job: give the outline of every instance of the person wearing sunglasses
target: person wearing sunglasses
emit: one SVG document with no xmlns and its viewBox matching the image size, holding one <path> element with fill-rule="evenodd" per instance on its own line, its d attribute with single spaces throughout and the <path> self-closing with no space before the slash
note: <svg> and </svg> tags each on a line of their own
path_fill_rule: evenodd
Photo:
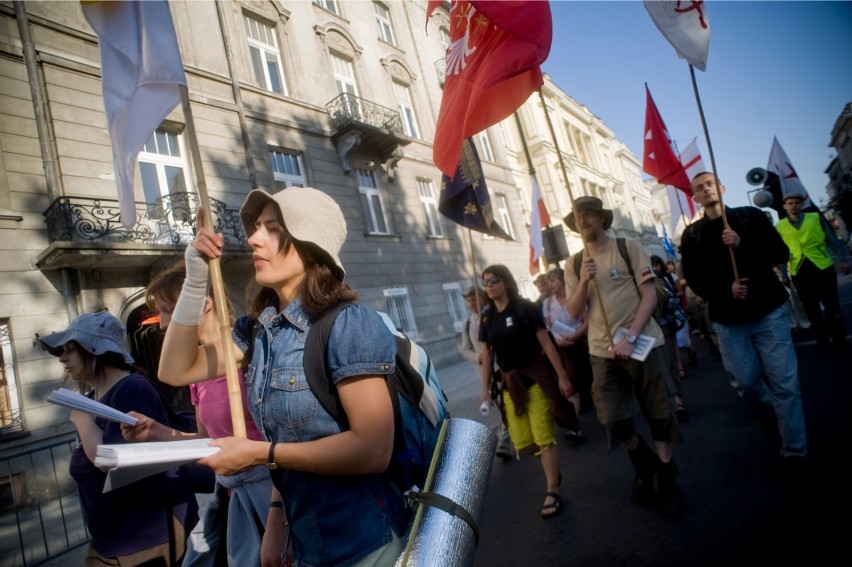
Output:
<svg viewBox="0 0 852 567">
<path fill-rule="evenodd" d="M 502 378 L 502 382 L 509 395 L 504 397 L 509 434 L 517 456 L 522 451 L 539 456 L 546 480 L 546 495 L 539 514 L 545 520 L 560 514 L 562 504 L 560 492 L 561 477 L 554 408 L 570 404 L 566 401 L 574 392 L 556 349 L 548 334 L 539 308 L 533 303 L 520 297 L 516 281 L 506 266 L 498 264 L 487 267 L 482 274 L 482 282 L 489 306 L 481 321 L 479 339 L 483 343 L 485 360 L 481 368 L 482 389 L 480 402 L 490 400 L 489 385 L 491 377 L 489 371 L 495 358 Z"/>
</svg>

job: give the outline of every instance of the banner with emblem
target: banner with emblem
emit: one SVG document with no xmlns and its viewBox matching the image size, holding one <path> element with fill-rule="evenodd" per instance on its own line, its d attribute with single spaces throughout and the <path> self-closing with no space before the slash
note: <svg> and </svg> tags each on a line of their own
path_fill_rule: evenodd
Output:
<svg viewBox="0 0 852 567">
<path fill-rule="evenodd" d="M 525 102 L 544 83 L 539 65 L 548 57 L 552 39 L 552 23 L 549 3 L 545 1 L 480 1 L 454 0 L 450 6 L 450 43 L 447 54 L 445 84 L 433 148 L 433 161 L 445 175 L 454 175 L 461 153 L 462 141 L 507 117 Z M 427 9 L 427 20 L 435 8 L 443 4 L 441 0 L 430 0 Z"/>
</svg>

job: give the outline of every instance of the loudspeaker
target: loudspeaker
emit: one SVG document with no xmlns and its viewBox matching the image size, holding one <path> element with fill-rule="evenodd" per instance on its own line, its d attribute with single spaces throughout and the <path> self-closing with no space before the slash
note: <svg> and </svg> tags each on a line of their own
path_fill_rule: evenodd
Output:
<svg viewBox="0 0 852 567">
<path fill-rule="evenodd" d="M 755 167 L 748 171 L 746 175 L 746 179 L 749 184 L 755 186 L 763 185 L 768 178 L 768 174 L 767 170 L 759 167 Z"/>
<path fill-rule="evenodd" d="M 543 253 L 546 260 L 547 264 L 555 264 L 570 257 L 570 253 L 567 245 L 563 228 L 561 225 L 556 225 L 542 229 Z"/>
</svg>

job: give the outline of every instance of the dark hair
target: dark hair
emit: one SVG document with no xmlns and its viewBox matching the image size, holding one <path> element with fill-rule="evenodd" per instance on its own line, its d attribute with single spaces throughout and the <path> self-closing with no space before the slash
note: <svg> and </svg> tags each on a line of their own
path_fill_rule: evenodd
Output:
<svg viewBox="0 0 852 567">
<path fill-rule="evenodd" d="M 158 296 L 166 299 L 173 303 L 177 301 L 184 281 L 186 276 L 184 261 L 182 259 L 172 263 L 153 276 L 146 288 L 145 293 L 145 299 L 147 307 L 153 311 L 157 311 L 156 304 L 156 299 Z"/>
<path fill-rule="evenodd" d="M 105 370 L 106 367 L 112 367 L 131 372 L 147 375 L 145 371 L 141 367 L 129 364 L 125 360 L 124 355 L 116 352 L 109 351 L 97 356 L 83 348 L 76 340 L 72 340 L 65 344 L 71 343 L 75 344 L 78 355 L 85 364 L 92 363 L 92 371 L 93 377 Z M 93 383 L 80 381 L 78 383 L 86 386 L 90 389 L 93 388 Z M 63 385 L 67 383 L 68 374 L 62 381 Z M 85 393 L 85 389 L 81 388 L 81 391 Z"/>
<path fill-rule="evenodd" d="M 145 299 L 147 307 L 153 311 L 157 311 L 156 302 L 157 297 L 163 298 L 173 303 L 176 303 L 181 292 L 184 281 L 186 277 L 185 263 L 183 258 L 172 263 L 156 274 L 154 276 L 146 287 L 145 294 Z M 234 315 L 234 309 L 226 293 L 225 303 L 229 318 L 233 323 Z"/>
<path fill-rule="evenodd" d="M 717 185 L 721 185 L 721 182 L 717 176 L 711 172 L 703 171 L 696 174 L 690 179 L 690 183 L 694 182 L 697 178 L 703 175 L 712 175 Z"/>
<path fill-rule="evenodd" d="M 355 302 L 359 296 L 348 284 L 338 279 L 328 264 L 330 260 L 327 254 L 313 244 L 296 241 L 286 232 L 280 212 L 276 208 L 276 215 L 283 229 L 284 238 L 278 253 L 287 253 L 292 245 L 305 266 L 305 275 L 299 285 L 297 293 L 302 302 L 302 308 L 311 319 L 316 320 L 333 307 L 343 302 Z M 278 310 L 282 309 L 276 291 L 270 288 L 262 286 L 253 279 L 248 285 L 246 292 L 246 303 L 251 317 L 257 319 L 266 307 L 273 306 Z"/>
<path fill-rule="evenodd" d="M 502 264 L 494 264 L 489 266 L 482 271 L 482 278 L 487 273 L 491 274 L 501 279 L 506 287 L 507 294 L 511 302 L 515 300 L 519 297 L 518 285 L 508 268 Z M 485 294 L 492 309 L 496 309 L 493 300 Z"/>
<path fill-rule="evenodd" d="M 562 268 L 556 267 L 547 272 L 547 278 L 550 279 L 557 278 L 564 281 L 564 271 Z"/>
<path fill-rule="evenodd" d="M 662 258 L 656 255 L 650 255 L 650 259 L 652 267 L 658 264 L 661 266 L 660 270 L 662 274 L 666 274 L 668 271 L 666 263 Z"/>
</svg>

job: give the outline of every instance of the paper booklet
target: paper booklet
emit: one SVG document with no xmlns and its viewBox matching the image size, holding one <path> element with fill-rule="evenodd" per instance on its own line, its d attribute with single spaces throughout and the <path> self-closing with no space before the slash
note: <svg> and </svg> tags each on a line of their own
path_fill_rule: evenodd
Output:
<svg viewBox="0 0 852 567">
<path fill-rule="evenodd" d="M 637 335 L 637 340 L 630 358 L 640 361 L 645 361 L 650 351 L 654 348 L 656 341 L 654 338 L 643 334 Z M 617 344 L 628 334 L 628 329 L 624 327 L 619 327 L 613 337 L 613 344 Z"/>
<path fill-rule="evenodd" d="M 68 408 L 82 411 L 108 420 L 131 425 L 136 425 L 137 419 L 102 403 L 91 399 L 78 393 L 64 388 L 61 388 L 54 391 L 47 397 L 47 401 Z"/>
<path fill-rule="evenodd" d="M 147 442 L 98 445 L 94 465 L 101 467 L 111 467 L 107 475 L 104 492 L 116 489 L 141 479 L 214 454 L 218 451 L 219 447 L 209 446 L 210 438 L 162 442 Z"/>
<path fill-rule="evenodd" d="M 562 322 L 557 320 L 552 323 L 550 331 L 556 338 L 560 339 L 564 339 L 569 337 L 576 333 L 579 328 L 579 325 L 575 326 L 568 325 Z"/>
</svg>

